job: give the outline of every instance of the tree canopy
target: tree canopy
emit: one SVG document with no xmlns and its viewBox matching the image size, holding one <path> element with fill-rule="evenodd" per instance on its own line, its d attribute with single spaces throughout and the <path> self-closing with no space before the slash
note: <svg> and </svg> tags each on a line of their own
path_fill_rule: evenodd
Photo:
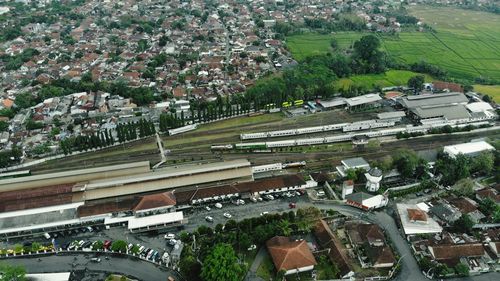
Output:
<svg viewBox="0 0 500 281">
<path fill-rule="evenodd" d="M 243 273 L 243 269 L 238 262 L 237 258 L 233 249 L 229 244 L 222 243 L 214 246 L 213 248 L 204 260 L 202 269 L 201 276 L 204 281 L 217 281 L 221 280 L 230 281 L 236 281 L 241 279 L 241 274 Z"/>
<path fill-rule="evenodd" d="M 21 266 L 13 266 L 5 264 L 0 264 L 0 281 L 23 281 L 27 280 L 25 276 L 26 272 L 25 268 Z"/>
</svg>

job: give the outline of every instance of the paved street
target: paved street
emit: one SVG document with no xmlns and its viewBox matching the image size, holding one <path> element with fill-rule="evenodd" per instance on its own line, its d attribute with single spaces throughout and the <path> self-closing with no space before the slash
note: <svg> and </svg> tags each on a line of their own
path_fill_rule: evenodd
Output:
<svg viewBox="0 0 500 281">
<path fill-rule="evenodd" d="M 107 261 L 102 254 L 100 263 L 91 262 L 90 259 L 96 255 L 90 254 L 86 255 L 82 254 L 66 254 L 64 255 L 57 255 L 43 256 L 39 262 L 37 257 L 27 258 L 3 259 L 0 261 L 15 265 L 24 265 L 28 273 L 59 272 L 66 272 L 74 270 L 80 270 L 103 271 L 120 273 L 145 281 L 165 281 L 168 276 L 173 276 L 179 281 L 176 273 L 166 270 L 148 262 L 137 259 L 128 258 L 120 256 L 113 256 Z"/>
</svg>

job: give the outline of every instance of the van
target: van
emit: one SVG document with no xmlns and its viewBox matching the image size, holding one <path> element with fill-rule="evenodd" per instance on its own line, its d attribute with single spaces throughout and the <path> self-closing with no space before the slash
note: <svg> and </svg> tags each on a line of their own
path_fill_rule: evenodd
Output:
<svg viewBox="0 0 500 281">
<path fill-rule="evenodd" d="M 52 237 L 47 233 L 45 233 L 43 234 L 46 239 L 50 239 Z"/>
<path fill-rule="evenodd" d="M 169 233 L 165 235 L 164 238 L 167 239 L 174 239 L 175 238 L 175 234 L 171 233 Z"/>
<path fill-rule="evenodd" d="M 325 194 L 326 193 L 322 190 L 321 190 L 317 192 L 317 195 L 320 196 L 324 196 Z"/>
<path fill-rule="evenodd" d="M 222 204 L 221 203 L 217 203 L 216 202 L 215 207 L 220 209 L 221 207 L 222 209 Z"/>
</svg>

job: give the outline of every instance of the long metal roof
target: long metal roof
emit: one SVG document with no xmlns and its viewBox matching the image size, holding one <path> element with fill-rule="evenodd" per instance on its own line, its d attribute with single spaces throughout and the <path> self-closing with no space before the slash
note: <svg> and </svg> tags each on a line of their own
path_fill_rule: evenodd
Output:
<svg viewBox="0 0 500 281">
<path fill-rule="evenodd" d="M 231 169 L 250 167 L 250 162 L 244 159 L 197 165 L 190 165 L 160 169 L 155 171 L 126 177 L 121 177 L 109 179 L 94 180 L 84 185 L 85 190 L 88 190 L 106 187 L 118 186 L 133 183 L 148 181 L 194 175 L 195 174 L 214 172 Z"/>
<path fill-rule="evenodd" d="M 56 178 L 60 178 L 86 174 L 101 173 L 119 170 L 141 167 L 149 167 L 149 161 L 144 161 L 140 162 L 131 163 L 109 166 L 83 169 L 75 170 L 53 173 L 37 175 L 15 178 L 11 178 L 0 180 L 0 192 L 2 185 L 11 184 L 30 182 L 43 180 Z"/>
<path fill-rule="evenodd" d="M 459 103 L 468 103 L 468 98 L 464 94 L 456 92 L 451 93 L 433 94 L 428 94 L 412 96 L 407 96 L 403 98 L 400 102 L 404 107 L 409 108 L 413 108 L 421 106 L 426 106 L 439 105 Z"/>
</svg>

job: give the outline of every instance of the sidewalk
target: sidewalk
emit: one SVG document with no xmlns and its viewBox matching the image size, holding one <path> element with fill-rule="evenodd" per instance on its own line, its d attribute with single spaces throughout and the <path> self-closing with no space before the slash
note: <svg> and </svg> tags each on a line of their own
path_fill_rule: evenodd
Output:
<svg viewBox="0 0 500 281">
<path fill-rule="evenodd" d="M 247 281 L 266 281 L 256 275 L 256 272 L 264 258 L 265 258 L 267 254 L 267 249 L 266 251 L 265 246 L 262 246 L 259 250 L 251 266 L 250 267 L 244 280 Z"/>
</svg>

